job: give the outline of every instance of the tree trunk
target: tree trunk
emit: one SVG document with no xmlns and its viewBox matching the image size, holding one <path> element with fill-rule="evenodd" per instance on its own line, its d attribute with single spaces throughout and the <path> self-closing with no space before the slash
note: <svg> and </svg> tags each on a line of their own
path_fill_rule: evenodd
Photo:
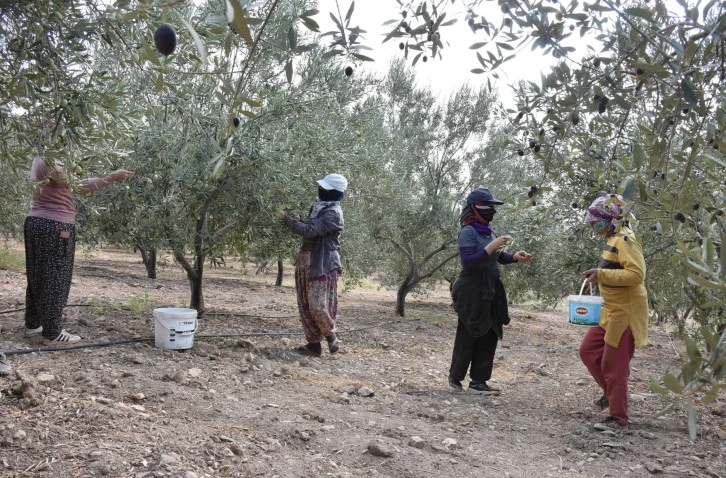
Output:
<svg viewBox="0 0 726 478">
<path fill-rule="evenodd" d="M 409 272 L 397 291 L 396 310 L 395 312 L 397 316 L 404 317 L 405 311 L 405 301 L 408 294 L 421 282 L 429 278 L 451 260 L 458 256 L 458 250 L 454 253 L 444 258 L 436 265 L 429 268 L 425 267 L 436 255 L 448 248 L 445 244 L 433 251 L 416 264 L 413 259 L 413 255 L 411 249 L 407 250 L 401 247 L 400 248 L 408 253 L 410 267 Z M 429 269 L 425 274 L 419 274 L 422 269 Z"/>
<path fill-rule="evenodd" d="M 282 259 L 278 259 L 277 264 L 277 275 L 275 285 L 277 286 L 281 286 L 282 284 L 284 267 Z"/>
<path fill-rule="evenodd" d="M 190 308 L 196 309 L 198 314 L 198 318 L 202 318 L 205 312 L 205 308 L 202 285 L 202 279 L 200 275 L 195 276 L 197 277 L 189 277 L 191 296 L 190 304 Z"/>
<path fill-rule="evenodd" d="M 141 253 L 142 258 L 142 262 L 144 263 L 147 273 L 147 277 L 151 279 L 157 279 L 156 265 L 157 267 L 157 258 L 156 249 L 152 248 L 148 250 L 140 246 L 137 246 Z"/>
<path fill-rule="evenodd" d="M 397 316 L 404 317 L 405 313 L 405 304 L 406 298 L 408 294 L 413 288 L 411 285 L 411 281 L 407 280 L 398 288 L 397 294 L 396 307 L 396 312 L 395 312 Z"/>
<path fill-rule="evenodd" d="M 190 279 L 191 295 L 190 307 L 196 309 L 200 318 L 204 316 L 205 307 L 203 293 L 203 276 L 205 256 L 204 245 L 204 234 L 206 233 L 207 213 L 203 212 L 199 217 L 197 221 L 195 243 L 194 249 L 195 253 L 194 268 L 195 273 L 193 279 L 195 280 Z"/>
</svg>

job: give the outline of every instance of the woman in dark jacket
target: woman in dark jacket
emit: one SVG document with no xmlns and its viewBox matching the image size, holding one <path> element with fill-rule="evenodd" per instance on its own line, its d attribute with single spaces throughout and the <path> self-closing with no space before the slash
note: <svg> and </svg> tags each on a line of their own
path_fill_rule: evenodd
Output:
<svg viewBox="0 0 726 478">
<path fill-rule="evenodd" d="M 279 216 L 293 232 L 303 237 L 303 242 L 296 261 L 295 274 L 298 307 L 307 343 L 296 350 L 300 353 L 318 357 L 322 354 L 321 336 L 325 336 L 330 354 L 339 351 L 339 341 L 336 335 L 337 295 L 337 277 L 342 271 L 340 259 L 340 244 L 339 237 L 344 227 L 343 212 L 340 204 L 347 186 L 347 179 L 339 174 L 330 174 L 318 181 L 318 201 L 311 206 L 308 220 L 303 222 L 282 212 Z"/>
<path fill-rule="evenodd" d="M 450 386 L 458 390 L 463 390 L 461 383 L 470 367 L 470 383 L 468 389 L 471 393 L 486 394 L 498 394 L 499 390 L 490 386 L 486 383 L 491 377 L 496 346 L 503 333 L 503 326 L 509 323 L 506 294 L 500 278 L 499 264 L 509 264 L 515 262 L 530 262 L 533 256 L 524 251 L 513 253 L 502 251 L 511 239 L 507 236 L 497 236 L 490 224 L 496 212 L 495 206 L 505 204 L 494 197 L 489 189 L 480 187 L 471 192 L 466 199 L 466 205 L 460 217 L 461 228 L 458 238 L 458 242 L 462 271 L 452 285 L 452 298 L 458 317 L 458 324 L 448 381 Z"/>
</svg>

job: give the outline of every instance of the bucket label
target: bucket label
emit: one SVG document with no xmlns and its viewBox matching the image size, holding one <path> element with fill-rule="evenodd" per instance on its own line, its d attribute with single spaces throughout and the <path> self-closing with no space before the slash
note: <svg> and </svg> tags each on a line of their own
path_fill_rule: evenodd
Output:
<svg viewBox="0 0 726 478">
<path fill-rule="evenodd" d="M 601 304 L 593 304 L 571 301 L 569 305 L 569 323 L 573 325 L 594 326 L 599 324 L 601 309 L 602 308 Z"/>
</svg>

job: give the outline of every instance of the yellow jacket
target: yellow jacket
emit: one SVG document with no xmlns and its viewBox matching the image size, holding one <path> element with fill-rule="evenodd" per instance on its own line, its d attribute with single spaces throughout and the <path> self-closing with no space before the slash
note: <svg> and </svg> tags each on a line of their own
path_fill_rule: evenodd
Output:
<svg viewBox="0 0 726 478">
<path fill-rule="evenodd" d="M 603 304 L 599 326 L 605 330 L 605 343 L 616 348 L 623 333 L 629 327 L 633 333 L 636 349 L 647 345 L 648 306 L 646 289 L 644 284 L 646 268 L 641 245 L 636 239 L 633 231 L 626 227 L 620 227 L 616 234 L 608 239 L 598 264 L 597 277 L 603 299 Z"/>
</svg>

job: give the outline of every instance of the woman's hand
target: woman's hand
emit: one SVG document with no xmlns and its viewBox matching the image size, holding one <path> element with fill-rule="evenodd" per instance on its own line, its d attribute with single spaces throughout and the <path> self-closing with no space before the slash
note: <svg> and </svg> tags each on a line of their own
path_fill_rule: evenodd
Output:
<svg viewBox="0 0 726 478">
<path fill-rule="evenodd" d="M 586 285 L 587 284 L 596 284 L 598 281 L 598 269 L 591 269 L 586 271 L 585 270 L 582 274 L 585 278 Z"/>
<path fill-rule="evenodd" d="M 523 251 L 519 251 L 514 254 L 513 259 L 518 262 L 530 263 L 533 259 L 533 255 L 526 252 L 527 251 L 521 250 Z"/>
<path fill-rule="evenodd" d="M 279 214 L 280 219 L 284 221 L 287 216 L 287 213 L 285 211 L 281 211 Z"/>
<path fill-rule="evenodd" d="M 508 244 L 512 237 L 508 236 L 502 236 L 496 238 L 490 243 L 493 247 L 495 251 L 504 248 Z"/>
<path fill-rule="evenodd" d="M 135 174 L 131 171 L 130 171 L 123 169 L 119 169 L 111 173 L 111 178 L 112 176 L 114 182 L 121 182 L 126 180 Z"/>
</svg>

